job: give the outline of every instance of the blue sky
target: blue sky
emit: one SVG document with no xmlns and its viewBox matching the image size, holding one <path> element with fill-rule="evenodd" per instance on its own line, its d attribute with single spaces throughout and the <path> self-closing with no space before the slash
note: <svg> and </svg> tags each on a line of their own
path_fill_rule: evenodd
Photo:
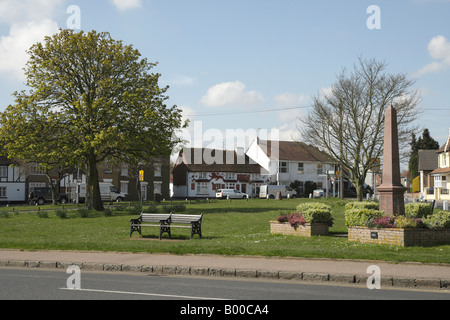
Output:
<svg viewBox="0 0 450 320">
<path fill-rule="evenodd" d="M 0 110 L 12 103 L 11 92 L 25 89 L 22 69 L 26 60 L 25 48 L 62 28 L 66 28 L 71 13 L 67 13 L 68 6 L 75 5 L 80 9 L 80 27 L 85 31 L 93 30 L 110 32 L 113 38 L 135 46 L 148 60 L 160 62 L 155 71 L 162 74 L 161 84 L 170 86 L 168 103 L 178 105 L 192 122 L 185 136 L 189 135 L 198 142 L 202 140 L 204 146 L 223 146 L 220 133 L 226 138 L 226 130 L 242 130 L 249 140 L 255 137 L 253 133 L 277 129 L 281 140 L 298 139 L 296 117 L 307 113 L 312 97 L 322 91 L 329 89 L 343 68 L 351 69 L 359 56 L 384 60 L 388 63 L 388 71 L 394 73 L 406 73 L 417 82 L 414 88 L 421 91 L 423 100 L 420 107 L 424 112 L 417 123 L 424 128 L 429 128 L 432 136 L 442 145 L 449 135 L 450 121 L 450 0 L 404 0 L 388 1 L 374 0 L 310 1 L 288 0 L 101 0 L 90 1 L 64 0 L 0 0 Z M 380 8 L 380 29 L 369 29 L 366 22 L 373 14 L 366 11 L 371 4 Z M 288 107 L 306 107 L 279 111 Z"/>
</svg>

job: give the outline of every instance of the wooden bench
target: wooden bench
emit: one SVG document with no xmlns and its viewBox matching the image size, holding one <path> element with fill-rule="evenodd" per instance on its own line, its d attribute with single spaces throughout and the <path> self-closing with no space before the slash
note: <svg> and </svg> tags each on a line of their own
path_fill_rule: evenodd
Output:
<svg viewBox="0 0 450 320">
<path fill-rule="evenodd" d="M 142 235 L 142 227 L 159 227 L 160 229 L 159 239 L 161 240 L 162 234 L 171 230 L 166 228 L 168 224 L 169 226 L 169 221 L 171 214 L 164 214 L 146 213 L 142 213 L 138 219 L 130 219 L 131 224 L 130 231 L 130 239 L 134 232 L 139 232 L 140 235 Z"/>
<path fill-rule="evenodd" d="M 171 228 L 191 228 L 191 240 L 196 233 L 202 239 L 202 233 L 201 229 L 203 214 L 199 215 L 190 215 L 172 214 L 174 213 L 166 214 L 141 213 L 140 217 L 137 219 L 131 219 L 130 238 L 135 231 L 142 235 L 142 227 L 160 227 L 159 239 L 161 240 L 163 234 L 167 232 L 171 240 Z"/>
<path fill-rule="evenodd" d="M 203 213 L 200 215 L 191 215 L 171 214 L 171 215 L 169 219 L 170 224 L 169 229 L 173 227 L 178 228 L 191 228 L 191 240 L 195 234 L 199 235 L 201 239 L 202 237 L 202 232 L 201 228 L 202 224 Z M 171 237 L 171 234 L 169 230 L 169 237 Z"/>
</svg>

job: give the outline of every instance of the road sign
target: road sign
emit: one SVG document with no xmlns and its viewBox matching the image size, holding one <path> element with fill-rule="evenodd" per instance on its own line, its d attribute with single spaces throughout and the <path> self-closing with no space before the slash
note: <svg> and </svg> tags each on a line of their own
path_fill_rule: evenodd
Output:
<svg viewBox="0 0 450 320">
<path fill-rule="evenodd" d="M 142 182 L 144 181 L 144 171 L 142 170 L 140 171 L 139 172 L 139 181 Z"/>
</svg>

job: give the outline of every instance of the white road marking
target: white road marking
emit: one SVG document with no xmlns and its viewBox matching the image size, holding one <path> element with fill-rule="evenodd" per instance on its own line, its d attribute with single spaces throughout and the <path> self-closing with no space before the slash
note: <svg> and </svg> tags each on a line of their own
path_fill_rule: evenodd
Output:
<svg viewBox="0 0 450 320">
<path fill-rule="evenodd" d="M 228 300 L 228 299 L 213 298 L 199 297 L 189 296 L 175 295 L 159 294 L 136 292 L 115 291 L 107 290 L 84 289 L 76 289 L 60 288 L 61 290 L 74 291 L 90 292 L 103 293 L 110 293 L 114 294 L 131 295 L 152 296 L 157 297 L 171 298 L 182 299 L 203 300 L 215 300 L 219 301 Z"/>
</svg>

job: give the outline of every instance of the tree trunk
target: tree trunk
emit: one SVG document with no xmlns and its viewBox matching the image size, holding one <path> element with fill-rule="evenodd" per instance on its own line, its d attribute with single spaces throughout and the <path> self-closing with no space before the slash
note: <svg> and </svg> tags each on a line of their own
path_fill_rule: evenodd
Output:
<svg viewBox="0 0 450 320">
<path fill-rule="evenodd" d="M 57 205 L 58 203 L 57 194 L 58 192 L 57 185 L 54 185 L 51 177 L 48 172 L 45 174 L 48 182 L 52 193 L 52 203 L 53 205 Z"/>
<path fill-rule="evenodd" d="M 86 197 L 86 205 L 89 210 L 104 211 L 103 203 L 101 199 L 101 195 L 99 185 L 99 179 L 98 175 L 97 164 L 94 157 L 88 160 L 88 174 L 87 178 Z"/>
<path fill-rule="evenodd" d="M 363 201 L 363 197 L 364 181 L 359 180 L 357 181 L 355 186 L 357 194 L 357 201 Z"/>
</svg>

